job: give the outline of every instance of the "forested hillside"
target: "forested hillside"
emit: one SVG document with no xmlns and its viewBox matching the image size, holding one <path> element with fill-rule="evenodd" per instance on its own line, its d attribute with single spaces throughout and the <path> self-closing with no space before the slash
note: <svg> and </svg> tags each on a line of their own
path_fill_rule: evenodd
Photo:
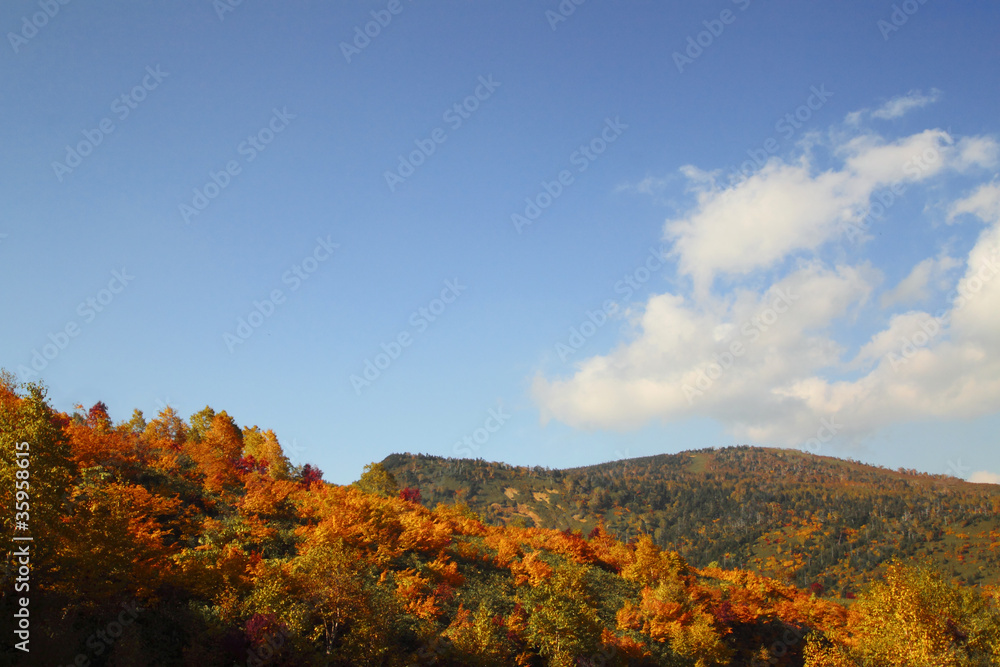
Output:
<svg viewBox="0 0 1000 667">
<path fill-rule="evenodd" d="M 880 565 L 895 556 L 929 558 L 941 572 L 969 584 L 1000 583 L 1000 485 L 967 483 L 951 477 L 885 469 L 802 452 L 741 446 L 647 457 L 567 470 L 513 467 L 504 463 L 395 454 L 382 462 L 402 485 L 418 488 L 428 505 L 461 500 L 494 524 L 516 524 L 588 532 L 600 524 L 618 539 L 629 541 L 648 534 L 659 547 L 675 550 L 694 565 L 747 568 L 802 586 L 820 587 L 828 595 L 852 595 Z"/>
<path fill-rule="evenodd" d="M 0 657 L 5 664 L 145 667 L 162 666 L 496 666 L 713 666 L 988 665 L 1000 660 L 1000 597 L 993 586 L 962 586 L 919 562 L 890 563 L 851 601 L 841 601 L 722 562 L 702 566 L 633 532 L 624 543 L 599 526 L 585 532 L 484 522 L 468 505 L 449 502 L 430 508 L 421 488 L 403 486 L 383 464 L 371 464 L 354 485 L 329 485 L 312 465 L 292 466 L 273 431 L 236 423 L 229 414 L 207 407 L 184 420 L 169 407 L 149 421 L 137 410 L 129 420 L 113 423 L 103 402 L 69 415 L 52 410 L 41 387 L 0 375 L 0 495 L 10 511 L 0 514 L 6 542 L 0 614 L 17 622 Z M 598 496 L 610 518 L 640 483 L 612 485 L 606 477 Z M 573 476 L 589 473 L 571 470 L 538 494 L 572 496 Z M 945 494 L 935 512 L 975 517 L 978 504 L 959 502 L 954 510 Z M 678 474 L 708 475 L 714 455 L 703 453 L 695 471 L 683 472 L 683 457 L 675 459 Z M 511 480 L 549 481 L 553 472 L 504 470 Z M 420 458 L 397 457 L 415 476 L 420 477 Z M 475 462 L 472 469 L 499 474 L 501 467 Z M 722 457 L 775 455 L 739 449 Z M 470 501 L 494 482 L 487 473 Z M 445 477 L 422 487 L 436 495 Z M 582 486 L 576 496 L 589 499 L 593 489 Z"/>
</svg>

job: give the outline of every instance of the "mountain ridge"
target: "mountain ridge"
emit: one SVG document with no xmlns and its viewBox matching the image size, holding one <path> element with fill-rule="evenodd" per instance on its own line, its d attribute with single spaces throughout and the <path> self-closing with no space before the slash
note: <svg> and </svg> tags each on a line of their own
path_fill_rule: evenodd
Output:
<svg viewBox="0 0 1000 667">
<path fill-rule="evenodd" d="M 420 454 L 391 454 L 381 462 L 401 486 L 418 488 L 426 504 L 464 502 L 488 523 L 532 525 L 586 533 L 600 525 L 625 542 L 647 533 L 659 547 L 676 551 L 694 564 L 747 568 L 803 586 L 817 585 L 838 595 L 849 595 L 864 585 L 892 556 L 924 558 L 966 584 L 1000 583 L 1000 520 L 1000 485 L 972 483 L 954 477 L 901 469 L 895 471 L 852 460 L 792 450 L 741 445 L 655 455 L 564 469 L 519 466 L 476 459 L 456 459 Z"/>
</svg>

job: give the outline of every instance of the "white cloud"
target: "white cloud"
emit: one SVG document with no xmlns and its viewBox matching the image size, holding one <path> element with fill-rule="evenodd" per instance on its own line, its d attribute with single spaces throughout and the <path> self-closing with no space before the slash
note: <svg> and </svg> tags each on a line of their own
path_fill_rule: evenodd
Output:
<svg viewBox="0 0 1000 667">
<path fill-rule="evenodd" d="M 796 381 L 802 368 L 817 370 L 835 365 L 842 351 L 838 345 L 818 333 L 867 299 L 878 276 L 867 267 L 839 267 L 833 271 L 808 262 L 761 294 L 741 289 L 728 303 L 714 302 L 701 308 L 679 296 L 667 294 L 652 297 L 636 323 L 640 336 L 605 356 L 594 357 L 581 363 L 573 378 L 553 381 L 537 376 L 532 390 L 543 411 L 543 419 L 553 418 L 585 428 L 634 427 L 652 418 L 674 419 L 694 414 L 718 415 L 745 421 L 756 415 L 780 413 L 783 399 L 760 392 L 758 382 L 779 386 Z M 707 389 L 701 389 L 716 357 L 728 369 Z"/>
<path fill-rule="evenodd" d="M 531 389 L 544 421 L 555 419 L 579 428 L 635 428 L 651 420 L 670 421 L 695 416 L 716 419 L 737 437 L 774 445 L 801 445 L 833 420 L 839 435 L 857 439 L 895 422 L 928 418 L 969 418 L 997 412 L 1000 394 L 1000 191 L 980 189 L 948 209 L 955 213 L 975 213 L 987 223 L 969 254 L 959 259 L 943 253 L 918 263 L 907 277 L 881 298 L 884 305 L 917 304 L 933 289 L 950 290 L 947 309 L 933 314 L 918 309 L 896 314 L 851 357 L 837 335 L 870 299 L 881 282 L 881 272 L 869 264 L 840 263 L 833 267 L 800 257 L 791 270 L 760 287 L 761 274 L 721 296 L 712 290 L 716 275 L 741 276 L 763 269 L 775 269 L 793 253 L 804 255 L 835 239 L 843 222 L 859 218 L 873 193 L 892 184 L 923 181 L 949 170 L 962 171 L 996 158 L 996 143 L 985 137 L 954 139 L 941 130 L 929 130 L 893 141 L 869 134 L 845 137 L 832 147 L 842 166 L 819 172 L 806 156 L 793 163 L 775 158 L 743 183 L 720 189 L 709 173 L 688 166 L 683 171 L 698 199 L 690 212 L 665 224 L 665 236 L 672 240 L 679 273 L 693 278 L 692 295 L 657 294 L 631 316 L 631 335 L 609 353 L 580 361 L 566 378 L 535 377 Z M 931 152 L 938 156 L 918 169 L 906 164 L 914 155 L 927 157 Z M 959 279 L 948 271 L 961 268 Z"/>
<path fill-rule="evenodd" d="M 652 419 L 673 420 L 697 415 L 717 419 L 738 437 L 775 445 L 799 445 L 815 435 L 824 417 L 836 419 L 841 436 L 863 436 L 899 420 L 928 418 L 968 418 L 993 413 L 1000 404 L 1000 279 L 980 283 L 978 292 L 955 296 L 955 306 L 940 319 L 928 312 L 914 311 L 893 317 L 886 330 L 876 333 L 853 360 L 843 361 L 845 350 L 831 335 L 831 327 L 846 318 L 869 297 L 879 276 L 869 267 L 838 266 L 834 272 L 814 263 L 799 269 L 762 294 L 739 290 L 729 302 L 698 306 L 670 293 L 652 297 L 635 325 L 636 337 L 606 355 L 586 359 L 567 380 L 536 377 L 531 390 L 545 420 L 553 418 L 580 428 L 634 428 Z M 855 368 L 870 369 L 857 380 L 833 380 L 828 376 Z M 778 289 L 795 299 L 783 314 L 776 311 Z M 982 268 L 973 261 L 959 285 L 967 284 Z M 731 333 L 725 341 L 714 340 L 719 330 Z"/>
<path fill-rule="evenodd" d="M 633 184 L 626 183 L 621 185 L 616 188 L 615 192 L 626 192 L 651 195 L 657 194 L 663 190 L 668 186 L 672 179 L 668 177 L 659 177 L 647 176 L 638 182 Z"/>
<path fill-rule="evenodd" d="M 984 184 L 969 196 L 955 203 L 949 210 L 947 221 L 953 224 L 957 217 L 963 214 L 971 214 L 977 216 L 985 221 L 1000 218 L 1000 181 L 989 184 Z"/>
<path fill-rule="evenodd" d="M 893 289 L 882 294 L 880 298 L 880 304 L 883 309 L 898 305 L 909 305 L 923 302 L 930 298 L 932 288 L 941 289 L 945 286 L 944 279 L 948 271 L 961 265 L 960 261 L 947 255 L 942 255 L 936 258 L 927 258 L 918 263 L 904 279 Z"/>
<path fill-rule="evenodd" d="M 980 471 L 972 473 L 968 481 L 975 483 L 1000 484 L 1000 474 L 994 473 L 987 471 Z"/>
<path fill-rule="evenodd" d="M 916 265 L 908 276 L 901 281 L 894 289 L 883 294 L 880 300 L 881 306 L 885 308 L 898 304 L 907 304 L 923 302 L 930 297 L 928 285 L 937 262 L 932 258 L 927 258 Z"/>
<path fill-rule="evenodd" d="M 854 369 L 870 367 L 891 353 L 899 354 L 901 346 L 901 341 L 910 337 L 917 331 L 935 331 L 935 325 L 940 336 L 940 323 L 932 322 L 933 316 L 923 311 L 910 311 L 892 316 L 886 328 L 876 333 L 871 338 L 859 351 L 850 364 L 850 368 Z"/>
<path fill-rule="evenodd" d="M 987 137 L 956 142 L 942 130 L 929 130 L 891 142 L 869 133 L 843 140 L 833 150 L 843 161 L 842 168 L 816 172 L 807 156 L 792 164 L 775 157 L 750 178 L 729 187 L 719 187 L 710 174 L 688 165 L 681 170 L 688 179 L 689 189 L 696 193 L 697 203 L 687 214 L 666 222 L 664 237 L 673 243 L 672 254 L 678 258 L 679 272 L 692 278 L 697 296 L 706 298 L 717 275 L 740 276 L 771 265 L 798 251 L 815 249 L 840 234 L 845 225 L 862 220 L 873 193 L 894 183 L 903 185 L 926 180 L 947 169 L 962 170 L 996 155 L 996 143 Z"/>
<path fill-rule="evenodd" d="M 894 119 L 902 116 L 906 113 L 913 109 L 920 108 L 937 101 L 940 97 L 941 91 L 934 89 L 926 96 L 919 91 L 912 91 L 906 95 L 896 97 L 886 103 L 871 114 L 873 118 L 886 119 Z"/>
</svg>

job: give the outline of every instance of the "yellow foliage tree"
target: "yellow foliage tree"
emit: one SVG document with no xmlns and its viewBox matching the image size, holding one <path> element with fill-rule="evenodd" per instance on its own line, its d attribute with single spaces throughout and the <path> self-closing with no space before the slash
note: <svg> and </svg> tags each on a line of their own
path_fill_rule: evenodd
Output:
<svg viewBox="0 0 1000 667">
<path fill-rule="evenodd" d="M 1000 664 L 1000 611 L 995 601 L 972 589 L 962 588 L 944 581 L 939 574 L 928 568 L 894 562 L 887 567 L 884 579 L 872 585 L 852 610 L 847 629 L 830 631 L 826 637 L 812 636 L 807 652 L 810 667 L 861 664 L 872 667 L 907 666 L 971 667 L 975 665 Z"/>
<path fill-rule="evenodd" d="M 634 627 L 640 618 L 642 623 L 642 632 L 657 642 L 666 642 L 675 654 L 690 661 L 698 667 L 730 664 L 731 653 L 714 624 L 714 617 L 703 608 L 692 603 L 693 597 L 673 580 L 665 579 L 654 588 L 646 587 L 642 592 L 642 601 L 637 611 L 629 606 L 619 611 L 618 622 L 623 628 Z"/>
<path fill-rule="evenodd" d="M 580 658 L 585 659 L 600 652 L 602 632 L 595 602 L 587 582 L 588 566 L 570 562 L 555 568 L 548 577 L 538 576 L 533 584 L 520 597 L 529 614 L 525 634 L 526 638 L 553 667 L 568 667 L 577 665 Z M 528 561 L 532 554 L 523 560 Z"/>
<path fill-rule="evenodd" d="M 396 619 L 400 610 L 394 604 L 391 595 L 381 595 L 368 573 L 369 563 L 362 553 L 350 548 L 341 541 L 309 548 L 293 561 L 291 572 L 297 599 L 303 603 L 308 613 L 299 624 L 305 635 L 321 642 L 327 655 L 338 659 L 340 664 L 377 665 L 390 653 L 395 632 Z"/>
<path fill-rule="evenodd" d="M 481 605 L 474 614 L 461 606 L 450 625 L 442 634 L 445 638 L 449 639 L 465 665 L 472 667 L 492 667 L 496 665 L 508 665 L 513 663 L 514 659 L 511 643 L 507 638 L 502 616 L 495 613 L 486 606 Z"/>
<path fill-rule="evenodd" d="M 674 580 L 690 572 L 687 564 L 682 557 L 675 552 L 665 552 L 655 545 L 649 535 L 644 535 L 639 538 L 632 561 L 622 569 L 621 576 L 628 580 L 635 581 L 644 586 L 653 586 L 663 580 Z"/>
<path fill-rule="evenodd" d="M 258 461 L 266 461 L 269 474 L 276 479 L 285 480 L 290 479 L 290 462 L 286 457 L 275 433 L 269 429 L 262 432 L 258 426 L 243 428 L 243 453 L 247 456 L 252 456 Z"/>
</svg>

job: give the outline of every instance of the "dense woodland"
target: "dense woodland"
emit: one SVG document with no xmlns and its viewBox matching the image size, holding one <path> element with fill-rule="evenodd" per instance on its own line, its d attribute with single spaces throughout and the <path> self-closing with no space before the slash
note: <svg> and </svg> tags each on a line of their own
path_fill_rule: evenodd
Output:
<svg viewBox="0 0 1000 667">
<path fill-rule="evenodd" d="M 358 482 L 345 486 L 327 484 L 315 467 L 290 464 L 274 432 L 236 423 L 226 412 L 206 408 L 184 420 L 169 407 L 149 421 L 137 410 L 129 420 L 113 424 L 103 403 L 68 414 L 53 411 L 42 387 L 0 377 L 0 493 L 7 508 L 14 507 L 19 443 L 30 444 L 31 654 L 5 648 L 0 659 L 16 665 L 161 665 L 473 665 L 811 665 L 988 665 L 1000 663 L 1000 596 L 988 573 L 962 584 L 934 559 L 885 560 L 892 554 L 915 555 L 948 537 L 969 544 L 997 507 L 997 493 L 907 473 L 894 475 L 846 462 L 818 462 L 792 454 L 748 449 L 697 452 L 561 472 L 403 455 L 368 466 Z M 4 619 L 14 616 L 16 560 L 7 552 L 0 603 Z M 812 570 L 821 550 L 848 545 L 831 553 L 836 562 Z M 12 511 L 1 513 L 5 536 L 17 534 Z M 829 596 L 838 586 L 850 587 L 851 599 Z M 976 547 L 975 558 L 988 559 L 991 549 Z"/>
<path fill-rule="evenodd" d="M 514 467 L 507 464 L 403 454 L 388 457 L 382 462 L 401 484 L 419 488 L 428 505 L 461 500 L 489 522 L 588 531 L 600 525 L 626 543 L 646 534 L 661 548 L 676 551 L 692 565 L 746 568 L 835 597 L 849 597 L 862 588 L 879 567 L 893 558 L 930 560 L 939 572 L 970 585 L 1000 583 L 1000 485 L 967 483 L 951 477 L 885 469 L 801 452 L 741 446 L 639 458 L 568 470 Z"/>
</svg>

